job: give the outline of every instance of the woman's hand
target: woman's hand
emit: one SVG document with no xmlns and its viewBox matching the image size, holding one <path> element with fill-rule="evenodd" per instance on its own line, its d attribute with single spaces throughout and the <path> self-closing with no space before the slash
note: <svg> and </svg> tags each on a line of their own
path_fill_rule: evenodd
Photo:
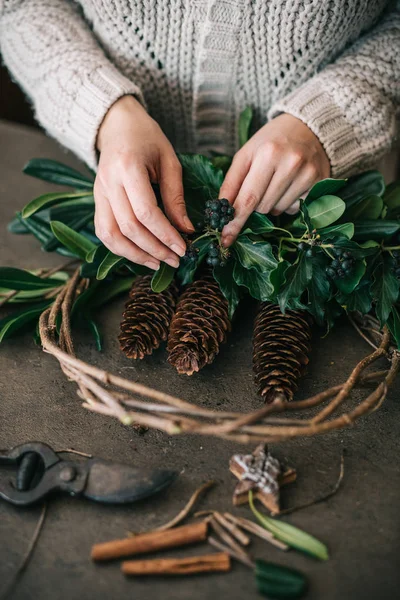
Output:
<svg viewBox="0 0 400 600">
<path fill-rule="evenodd" d="M 313 133 L 302 121 L 288 114 L 281 114 L 263 127 L 237 152 L 227 173 L 220 191 L 220 198 L 226 198 L 235 206 L 235 218 L 223 228 L 222 241 L 225 246 L 229 246 L 236 238 L 248 218 L 253 211 L 278 215 L 284 212 L 293 214 L 299 210 L 299 199 L 318 180 L 328 177 L 330 173 L 330 164 L 327 156 L 317 137 Z"/>
<path fill-rule="evenodd" d="M 100 128 L 97 141 L 100 157 L 97 175 L 94 186 L 96 234 L 109 250 L 134 262 L 157 270 L 161 260 L 176 268 L 179 264 L 179 257 L 184 255 L 186 247 L 185 242 L 174 227 L 185 232 L 195 231 L 186 213 L 183 192 L 181 166 L 171 145 L 157 124 L 136 99 L 125 95 L 110 108 Z M 169 220 L 158 206 L 151 183 L 159 183 L 164 208 Z"/>
</svg>

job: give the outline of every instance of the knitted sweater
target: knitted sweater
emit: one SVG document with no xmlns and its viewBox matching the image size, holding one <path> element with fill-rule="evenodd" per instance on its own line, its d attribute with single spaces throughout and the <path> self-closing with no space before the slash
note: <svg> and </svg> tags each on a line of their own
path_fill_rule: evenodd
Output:
<svg viewBox="0 0 400 600">
<path fill-rule="evenodd" d="M 134 94 L 147 108 L 178 151 L 205 153 L 210 150 L 233 154 L 237 148 L 237 122 L 240 112 L 249 104 L 254 110 L 256 128 L 282 112 L 289 113 L 302 120 L 319 138 L 330 160 L 333 176 L 346 176 L 367 167 L 389 148 L 395 136 L 396 114 L 400 92 L 400 2 L 384 0 L 160 0 L 0 0 L 0 51 L 9 70 L 31 99 L 38 120 L 50 134 L 92 166 L 96 166 L 96 135 L 106 112 L 117 99 L 126 94 Z"/>
</svg>

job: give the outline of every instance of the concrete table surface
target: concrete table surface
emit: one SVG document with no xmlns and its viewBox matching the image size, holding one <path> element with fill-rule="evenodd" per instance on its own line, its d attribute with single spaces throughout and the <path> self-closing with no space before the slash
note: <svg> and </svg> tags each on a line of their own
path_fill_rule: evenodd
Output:
<svg viewBox="0 0 400 600">
<path fill-rule="evenodd" d="M 12 600 L 66 600 L 74 597 L 80 600 L 130 598 L 141 600 L 157 598 L 203 600 L 213 596 L 226 600 L 258 598 L 251 570 L 236 562 L 229 574 L 202 575 L 170 579 L 161 578 L 125 579 L 120 573 L 118 563 L 95 565 L 88 559 L 92 543 L 123 537 L 128 530 L 143 531 L 163 523 L 179 512 L 197 486 L 212 478 L 218 483 L 200 506 L 231 511 L 231 497 L 235 482 L 227 467 L 232 453 L 251 449 L 216 439 L 195 437 L 171 437 L 154 430 L 141 435 L 111 419 L 86 412 L 75 392 L 75 385 L 64 378 L 55 359 L 42 353 L 28 334 L 3 343 L 0 348 L 0 447 L 5 448 L 30 440 L 41 440 L 57 449 L 72 448 L 117 461 L 124 461 L 145 467 L 167 466 L 180 470 L 180 477 L 168 491 L 130 507 L 112 507 L 60 496 L 49 501 L 47 518 L 32 560 L 11 595 Z M 287 517 L 288 521 L 321 538 L 329 547 L 331 559 L 323 564 L 294 551 L 283 553 L 261 541 L 253 543 L 254 555 L 302 570 L 310 578 L 309 600 L 388 600 L 396 597 L 400 579 L 400 468 L 398 459 L 400 432 L 399 385 L 395 386 L 379 411 L 358 423 L 354 428 L 274 446 L 274 454 L 297 468 L 298 481 L 283 492 L 283 507 L 301 503 L 331 488 L 337 477 L 342 449 L 346 448 L 345 473 L 342 490 L 330 500 Z M 251 308 L 241 312 L 229 341 L 214 364 L 192 378 L 178 376 L 165 360 L 165 349 L 137 364 L 125 358 L 118 349 L 117 332 L 124 299 L 120 297 L 98 315 L 105 335 L 105 351 L 97 354 L 91 337 L 82 337 L 77 347 L 78 355 L 125 376 L 208 407 L 216 406 L 230 410 L 255 410 L 259 405 L 251 375 Z M 37 195 L 52 190 L 52 186 L 21 174 L 22 165 L 31 157 L 60 158 L 75 167 L 78 162 L 40 132 L 4 122 L 0 124 L 0 265 L 30 268 L 59 264 L 60 256 L 44 254 L 31 236 L 16 236 L 6 232 L 6 224 L 23 205 Z M 299 397 L 314 393 L 340 381 L 369 349 L 345 321 L 324 339 L 315 334 L 310 369 L 301 386 Z M 41 508 L 18 509 L 0 500 L 0 592 L 12 576 L 25 553 Z M 175 556 L 213 551 L 203 546 L 163 554 Z M 247 507 L 234 510 L 239 514 L 250 517 Z"/>
</svg>

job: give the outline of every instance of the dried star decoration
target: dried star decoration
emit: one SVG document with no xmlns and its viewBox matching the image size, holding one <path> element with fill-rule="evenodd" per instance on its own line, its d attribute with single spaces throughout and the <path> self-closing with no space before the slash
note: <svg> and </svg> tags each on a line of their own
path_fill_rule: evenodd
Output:
<svg viewBox="0 0 400 600">
<path fill-rule="evenodd" d="M 254 497 L 258 498 L 271 513 L 279 513 L 280 509 L 279 502 L 280 490 L 280 486 L 295 480 L 296 474 L 293 469 L 288 469 L 283 472 L 279 461 L 271 455 L 266 444 L 262 443 L 256 447 L 252 454 L 244 455 L 237 454 L 232 457 L 230 463 L 230 471 L 240 480 L 234 491 L 233 498 L 233 504 L 238 505 L 248 502 L 249 491 L 252 490 Z"/>
</svg>

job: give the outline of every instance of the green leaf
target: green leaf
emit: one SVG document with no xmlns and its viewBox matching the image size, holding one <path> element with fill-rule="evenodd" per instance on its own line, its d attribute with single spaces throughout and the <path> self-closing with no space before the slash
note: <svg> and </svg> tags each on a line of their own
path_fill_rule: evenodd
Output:
<svg viewBox="0 0 400 600">
<path fill-rule="evenodd" d="M 239 147 L 241 147 L 248 141 L 249 137 L 249 132 L 253 114 L 251 107 L 246 107 L 241 113 L 239 118 L 238 129 Z"/>
<path fill-rule="evenodd" d="M 100 263 L 104 258 L 107 255 L 108 251 L 106 247 L 102 244 L 100 244 L 94 247 L 87 253 L 86 258 L 86 262 L 91 263 L 100 264 Z"/>
<path fill-rule="evenodd" d="M 254 506 L 252 490 L 249 493 L 249 504 L 252 511 L 258 521 L 278 539 L 290 546 L 321 560 L 327 560 L 329 557 L 327 547 L 321 542 L 309 534 L 287 523 L 269 517 L 259 512 Z"/>
<path fill-rule="evenodd" d="M 205 237 L 193 243 L 193 246 L 197 248 L 199 251 L 196 259 L 188 260 L 181 260 L 177 275 L 181 282 L 183 286 L 193 281 L 195 273 L 207 254 L 211 239 L 210 237 Z"/>
<path fill-rule="evenodd" d="M 335 285 L 342 293 L 347 294 L 351 294 L 357 286 L 361 280 L 365 273 L 366 269 L 366 265 L 365 260 L 357 260 L 354 265 L 351 271 L 345 275 L 342 279 L 335 279 Z"/>
<path fill-rule="evenodd" d="M 247 288 L 251 296 L 261 301 L 267 301 L 271 300 L 274 290 L 274 286 L 270 283 L 269 273 L 261 273 L 255 269 L 247 269 L 242 266 L 239 261 L 235 261 L 233 272 L 233 277 L 235 281 L 239 286 L 243 286 Z"/>
<path fill-rule="evenodd" d="M 87 215 L 94 217 L 95 205 L 92 196 L 84 196 L 80 198 L 72 200 L 68 200 L 56 206 L 53 206 L 50 210 L 50 220 L 55 220 L 60 221 L 70 226 L 72 221 Z"/>
<path fill-rule="evenodd" d="M 136 277 L 126 277 L 122 278 L 117 278 L 110 282 L 107 281 L 103 283 L 100 289 L 100 293 L 95 295 L 93 302 L 89 303 L 91 307 L 96 308 L 107 304 L 113 299 L 119 295 L 130 290 L 134 281 Z"/>
<path fill-rule="evenodd" d="M 80 258 L 86 260 L 86 256 L 96 245 L 86 237 L 64 224 L 58 221 L 51 221 L 50 226 L 55 237 L 69 250 L 75 254 Z"/>
<path fill-rule="evenodd" d="M 373 271 L 373 281 L 371 287 L 371 291 L 375 305 L 376 315 L 380 322 L 382 327 L 387 321 L 393 306 L 397 300 L 399 293 L 399 288 L 400 284 L 393 272 L 393 259 L 389 256 L 381 255 L 379 263 Z"/>
<path fill-rule="evenodd" d="M 295 227 L 297 221 L 298 225 L 299 226 L 300 226 L 304 225 L 309 233 L 311 233 L 314 227 L 311 221 L 307 205 L 306 204 L 303 200 L 300 200 L 300 209 L 299 207 L 300 214 L 299 216 L 293 224 Z"/>
<path fill-rule="evenodd" d="M 216 156 L 211 159 L 211 161 L 214 167 L 218 169 L 221 169 L 224 175 L 226 174 L 231 165 L 232 161 L 232 157 L 228 156 L 222 156 Z"/>
<path fill-rule="evenodd" d="M 286 282 L 281 289 L 277 299 L 282 312 L 284 313 L 290 299 L 300 299 L 302 294 L 306 288 L 312 276 L 312 270 L 313 268 L 312 261 L 307 258 L 303 252 L 302 254 L 295 263 L 289 267 L 285 273 Z"/>
<path fill-rule="evenodd" d="M 352 312 L 356 311 L 362 314 L 368 314 L 372 307 L 372 300 L 369 288 L 371 283 L 368 281 L 361 281 L 360 283 L 353 291 L 350 295 L 340 294 L 337 299 L 340 304 L 345 308 L 347 312 Z"/>
<path fill-rule="evenodd" d="M 98 280 L 102 280 L 106 278 L 109 273 L 116 268 L 122 265 L 125 261 L 125 259 L 114 254 L 109 250 L 106 255 L 100 264 L 98 268 L 96 276 Z"/>
<path fill-rule="evenodd" d="M 255 562 L 255 574 L 258 591 L 269 598 L 273 598 L 285 600 L 300 598 L 307 591 L 308 585 L 306 577 L 299 571 L 288 567 L 267 562 L 258 558 Z"/>
<path fill-rule="evenodd" d="M 78 188 L 91 189 L 93 188 L 93 180 L 68 166 L 50 159 L 39 159 L 31 159 L 23 168 L 24 173 L 37 178 L 57 184 Z"/>
<path fill-rule="evenodd" d="M 245 224 L 242 233 L 248 233 L 261 234 L 273 231 L 276 228 L 266 215 L 257 212 L 253 212 Z"/>
<path fill-rule="evenodd" d="M 49 278 L 41 278 L 27 271 L 10 267 L 0 267 L 0 286 L 9 290 L 41 290 L 45 288 L 49 289 L 61 286 L 60 285 L 60 280 Z"/>
<path fill-rule="evenodd" d="M 265 241 L 252 241 L 246 234 L 241 234 L 236 240 L 231 249 L 236 253 L 240 262 L 245 269 L 254 269 L 263 274 L 276 268 L 278 262 L 273 253 L 270 243 Z"/>
<path fill-rule="evenodd" d="M 86 198 L 93 197 L 92 195 L 82 191 L 83 192 L 67 193 L 69 192 L 54 193 L 50 193 L 44 194 L 36 198 L 30 202 L 23 208 L 22 213 L 22 217 L 26 218 L 41 210 L 46 207 L 47 208 L 57 204 L 60 204 L 64 201 L 76 199 L 81 198 Z"/>
<path fill-rule="evenodd" d="M 309 282 L 307 287 L 308 293 L 309 305 L 308 309 L 315 318 L 319 325 L 323 325 L 325 314 L 325 305 L 331 294 L 330 284 L 326 274 L 324 261 L 316 257 L 313 261 L 313 270 L 312 277 Z"/>
<path fill-rule="evenodd" d="M 213 274 L 220 287 L 221 291 L 228 302 L 229 308 L 229 318 L 232 319 L 235 311 L 240 300 L 240 294 L 239 287 L 236 283 L 233 276 L 234 260 L 230 259 L 223 267 L 219 266 L 213 268 Z"/>
<path fill-rule="evenodd" d="M 92 318 L 88 317 L 87 318 L 87 324 L 95 340 L 96 348 L 98 352 L 102 351 L 102 336 L 99 328 L 97 324 Z"/>
<path fill-rule="evenodd" d="M 333 225 L 325 228 L 319 229 L 318 233 L 322 236 L 320 237 L 326 239 L 330 238 L 334 238 L 341 235 L 351 240 L 354 235 L 354 223 L 342 223 L 344 224 Z"/>
<path fill-rule="evenodd" d="M 310 190 L 306 197 L 307 205 L 311 201 L 315 200 L 322 196 L 333 194 L 342 188 L 346 184 L 347 180 L 345 179 L 337 179 L 327 178 L 316 183 Z"/>
<path fill-rule="evenodd" d="M 347 210 L 354 206 L 367 197 L 373 195 L 381 196 L 385 190 L 385 184 L 382 174 L 376 170 L 370 170 L 356 176 L 349 178 L 347 184 L 341 189 L 340 196 L 346 204 Z"/>
<path fill-rule="evenodd" d="M 270 274 L 270 281 L 274 289 L 274 299 L 276 299 L 284 285 L 286 281 L 286 273 L 290 266 L 291 266 L 290 262 L 285 260 L 281 260 L 278 264 L 276 268 Z"/>
<path fill-rule="evenodd" d="M 13 314 L 6 317 L 0 321 L 0 343 L 5 339 L 21 329 L 26 325 L 37 319 L 42 313 L 53 301 L 47 301 L 30 307 L 27 309 Z"/>
<path fill-rule="evenodd" d="M 61 222 L 71 230 L 78 233 L 89 223 L 93 220 L 93 212 L 87 212 L 82 215 L 78 211 L 76 217 L 71 218 L 68 223 Z M 60 241 L 54 234 L 51 240 L 50 240 L 42 246 L 42 249 L 47 252 L 52 252 L 57 250 L 60 246 Z M 87 232 L 85 232 L 84 237 L 93 243 L 89 236 Z"/>
<path fill-rule="evenodd" d="M 168 288 L 172 281 L 173 281 L 176 269 L 166 263 L 162 262 L 159 269 L 155 272 L 152 278 L 151 283 L 151 287 L 152 291 L 158 293 L 163 291 Z"/>
<path fill-rule="evenodd" d="M 396 343 L 398 349 L 400 349 L 400 316 L 398 308 L 399 307 L 393 306 L 390 316 L 389 316 L 387 324 L 394 339 Z"/>
<path fill-rule="evenodd" d="M 369 240 L 364 243 L 359 244 L 352 240 L 348 240 L 344 238 L 337 238 L 332 245 L 333 247 L 342 249 L 342 250 L 351 252 L 354 258 L 363 258 L 369 256 L 375 255 L 380 246 L 373 241 Z"/>
<path fill-rule="evenodd" d="M 354 221 L 361 219 L 378 219 L 382 213 L 383 207 L 383 201 L 381 197 L 376 195 L 371 195 L 361 201 L 350 210 L 346 211 L 346 219 L 350 219 Z"/>
<path fill-rule="evenodd" d="M 344 212 L 346 207 L 344 202 L 337 196 L 330 195 L 326 195 L 318 198 L 307 205 L 309 215 L 313 228 L 317 229 L 326 227 L 337 221 Z"/>
<path fill-rule="evenodd" d="M 354 238 L 360 240 L 367 240 L 374 238 L 380 240 L 384 238 L 390 237 L 399 231 L 400 227 L 400 222 L 392 220 L 374 220 L 360 220 L 355 223 L 355 231 Z"/>
<path fill-rule="evenodd" d="M 385 204 L 391 211 L 400 208 L 400 181 L 395 181 L 388 186 L 383 197 L 383 200 Z"/>
<path fill-rule="evenodd" d="M 8 223 L 7 227 L 7 231 L 13 234 L 18 234 L 16 235 L 24 234 L 28 234 L 29 230 L 23 222 L 22 220 L 17 217 L 15 217 Z"/>
</svg>

